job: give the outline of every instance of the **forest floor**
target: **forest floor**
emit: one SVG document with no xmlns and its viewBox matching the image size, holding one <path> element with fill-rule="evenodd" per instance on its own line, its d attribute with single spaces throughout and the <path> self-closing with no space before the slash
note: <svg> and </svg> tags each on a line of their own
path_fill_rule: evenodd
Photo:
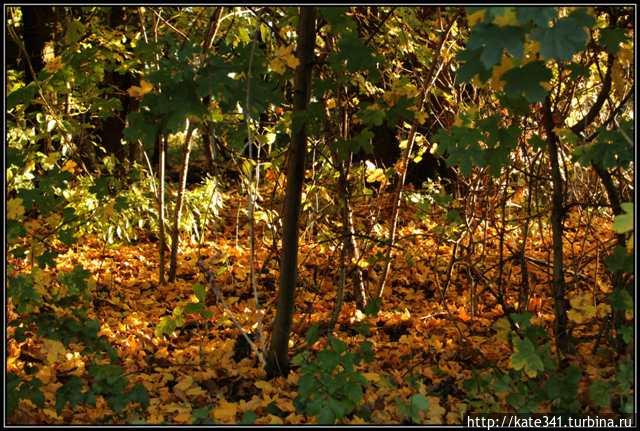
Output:
<svg viewBox="0 0 640 431">
<path fill-rule="evenodd" d="M 178 261 L 178 281 L 158 286 L 158 243 L 144 239 L 135 244 L 108 246 L 96 237 L 83 238 L 58 260 L 57 271 L 68 270 L 80 262 L 95 279 L 93 315 L 102 324 L 101 333 L 115 346 L 131 383 L 141 382 L 149 392 L 150 404 L 146 412 L 131 410 L 126 423 L 190 424 L 197 409 L 207 409 L 216 423 L 237 423 L 247 411 L 256 412 L 256 424 L 283 424 L 314 423 L 315 419 L 296 413 L 294 405 L 299 371 L 295 366 L 287 378 L 268 380 L 255 354 L 236 347 L 241 334 L 231 318 L 237 320 L 246 332 L 268 333 L 275 313 L 278 281 L 278 262 L 270 252 L 271 240 L 261 241 L 266 231 L 263 223 L 257 223 L 257 268 L 269 259 L 263 272 L 257 275 L 260 307 L 257 311 L 249 279 L 248 225 L 244 216 L 236 232 L 238 205 L 246 209 L 246 201 L 237 198 L 227 201 L 222 216 L 202 246 L 184 243 Z M 444 214 L 434 212 L 426 221 L 417 221 L 413 206 L 402 206 L 398 243 L 381 309 L 377 316 L 362 316 L 348 294 L 334 334 L 354 348 L 365 338 L 351 329 L 358 319 L 368 323 L 376 358 L 360 367 L 369 382 L 362 401 L 369 410 L 372 423 L 402 423 L 395 401 L 408 399 L 414 392 L 409 376 L 420 376 L 430 405 L 425 422 L 459 424 L 468 406 L 462 383 L 471 376 L 471 370 L 493 366 L 508 370 L 511 351 L 508 342 L 501 340 L 493 326 L 505 313 L 492 292 L 504 290 L 507 304 L 515 308 L 522 283 L 520 260 L 512 257 L 519 246 L 519 230 L 506 232 L 503 261 L 500 265 L 498 230 L 492 225 L 478 227 L 475 250 L 468 250 L 469 238 L 462 239 L 452 267 L 453 240 L 445 241 L 434 230 L 444 223 Z M 326 227 L 305 230 L 310 221 L 303 219 L 299 259 L 299 282 L 290 348 L 293 353 L 303 347 L 305 334 L 311 325 L 328 321 L 334 308 L 340 268 L 338 243 L 313 233 Z M 42 341 L 34 337 L 22 343 L 8 339 L 8 370 L 22 368 L 24 354 L 44 361 L 36 376 L 43 382 L 44 410 L 24 400 L 15 416 L 16 423 L 105 423 L 113 414 L 100 396 L 95 406 L 66 407 L 60 416 L 55 413 L 55 394 L 63 374 L 83 374 L 85 361 L 69 348 L 54 362 Z M 613 242 L 609 219 L 594 213 L 588 216 L 572 211 L 566 219 L 565 258 L 569 298 L 587 294 L 599 301 L 612 290 L 602 262 Z M 551 330 L 554 316 L 550 282 L 550 231 L 533 231 L 526 249 L 530 299 L 526 308 L 535 315 L 533 319 Z M 194 300 L 193 284 L 206 284 L 196 265 L 199 255 L 207 256 L 206 264 L 218 275 L 216 280 L 232 316 L 211 296 L 206 303 L 213 316 L 210 320 L 188 314 L 185 324 L 170 336 L 156 337 L 155 328 L 162 316 L 170 316 L 175 307 Z M 592 325 L 575 325 L 574 336 L 584 338 L 571 361 L 588 375 L 611 368 L 606 344 L 595 355 L 590 352 L 600 327 L 600 320 Z M 361 220 L 369 220 L 371 207 L 354 203 L 357 232 L 371 231 Z M 381 265 L 364 267 L 370 292 L 376 287 Z M 391 206 L 392 193 L 386 194 L 378 206 L 383 212 Z M 344 423 L 366 423 L 365 419 L 354 415 Z M 327 341 L 323 337 L 310 348 L 320 350 Z M 586 398 L 586 380 L 578 394 Z M 384 249 L 367 249 L 368 256 Z M 264 338 L 255 343 L 266 346 Z"/>
</svg>

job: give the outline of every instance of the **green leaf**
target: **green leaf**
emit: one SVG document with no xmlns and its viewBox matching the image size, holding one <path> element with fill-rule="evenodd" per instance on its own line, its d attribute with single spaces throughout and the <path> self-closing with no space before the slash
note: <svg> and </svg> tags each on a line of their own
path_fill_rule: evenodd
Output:
<svg viewBox="0 0 640 431">
<path fill-rule="evenodd" d="M 335 369 L 340 362 L 340 356 L 337 352 L 326 350 L 324 350 L 318 353 L 318 362 L 319 366 L 323 368 L 325 371 L 330 372 Z"/>
<path fill-rule="evenodd" d="M 204 304 L 205 302 L 206 294 L 206 290 L 205 286 L 199 283 L 197 283 L 193 285 L 193 290 L 195 295 L 198 299 L 200 303 Z"/>
<path fill-rule="evenodd" d="M 150 401 L 148 393 L 145 387 L 141 383 L 136 383 L 129 393 L 127 397 L 129 402 L 135 402 L 140 403 L 143 407 L 148 407 Z"/>
<path fill-rule="evenodd" d="M 594 380 L 589 387 L 589 397 L 597 406 L 602 407 L 606 407 L 610 405 L 610 384 L 602 380 Z"/>
<path fill-rule="evenodd" d="M 72 245 L 75 241 L 74 233 L 75 233 L 73 229 L 63 229 L 65 230 L 60 230 L 58 233 L 58 237 L 63 244 L 68 245 Z"/>
<path fill-rule="evenodd" d="M 531 312 L 526 311 L 521 313 L 514 313 L 510 314 L 510 317 L 516 326 L 521 330 L 525 330 L 531 326 L 530 321 L 533 316 Z"/>
<path fill-rule="evenodd" d="M 529 339 L 518 339 L 514 341 L 514 352 L 511 356 L 511 365 L 514 370 L 523 370 L 530 377 L 536 377 L 538 373 L 544 371 L 544 364 L 536 351 L 534 346 Z"/>
<path fill-rule="evenodd" d="M 491 68 L 486 68 L 480 58 L 483 51 L 482 49 L 477 49 L 473 50 L 468 48 L 456 55 L 458 60 L 463 63 L 456 75 L 456 82 L 469 82 L 475 75 L 479 76 L 480 80 L 484 82 L 488 80 L 491 75 Z"/>
<path fill-rule="evenodd" d="M 622 234 L 634 230 L 634 225 L 633 214 L 634 206 L 633 202 L 626 202 L 621 204 L 622 210 L 625 212 L 616 216 L 613 223 L 613 228 L 616 233 Z"/>
<path fill-rule="evenodd" d="M 615 247 L 613 254 L 605 258 L 604 262 L 608 270 L 614 273 L 619 272 L 623 272 L 632 273 L 634 268 L 634 264 L 633 255 L 628 254 L 626 249 L 619 245 Z"/>
<path fill-rule="evenodd" d="M 506 26 L 502 27 L 491 24 L 482 23 L 475 26 L 471 34 L 467 43 L 467 49 L 472 50 L 480 50 L 479 59 L 485 69 L 489 70 L 501 60 L 503 51 L 506 50 L 515 58 L 522 58 L 524 51 L 524 31 L 521 27 L 511 26 Z"/>
<path fill-rule="evenodd" d="M 156 336 L 160 337 L 164 334 L 170 335 L 176 328 L 176 324 L 175 320 L 168 316 L 165 316 L 160 319 L 160 321 L 156 327 L 155 332 Z"/>
<path fill-rule="evenodd" d="M 22 104 L 28 106 L 35 96 L 37 92 L 37 87 L 35 81 L 14 91 L 7 96 L 6 103 L 6 107 L 7 111 L 12 109 L 16 106 Z"/>
<path fill-rule="evenodd" d="M 310 345 L 316 342 L 319 337 L 320 333 L 320 328 L 318 324 L 315 324 L 311 326 L 307 332 L 305 340 L 308 345 Z"/>
<path fill-rule="evenodd" d="M 199 302 L 197 303 L 189 303 L 185 305 L 184 310 L 183 310 L 185 314 L 197 313 L 201 313 L 204 309 L 204 304 Z"/>
<path fill-rule="evenodd" d="M 533 103 L 542 101 L 548 92 L 541 86 L 540 82 L 547 82 L 552 78 L 552 74 L 542 61 L 534 61 L 519 67 L 515 67 L 506 72 L 502 77 L 505 82 L 505 92 L 511 94 L 522 95 L 529 103 Z"/>
<path fill-rule="evenodd" d="M 329 341 L 332 348 L 336 353 L 340 354 L 347 350 L 347 345 L 341 340 L 333 336 L 329 336 Z"/>
<path fill-rule="evenodd" d="M 410 399 L 410 408 L 412 417 L 419 417 L 419 412 L 425 412 L 429 409 L 429 404 L 428 400 L 424 395 L 420 394 L 414 394 Z"/>
<path fill-rule="evenodd" d="M 71 376 L 67 382 L 56 391 L 56 411 L 59 416 L 67 403 L 70 403 L 73 408 L 81 402 L 84 398 L 82 391 L 83 381 L 76 376 Z"/>
<path fill-rule="evenodd" d="M 624 42 L 628 39 L 624 29 L 620 28 L 607 28 L 600 30 L 600 34 L 599 43 L 605 47 L 609 53 L 613 54 L 617 54 L 620 48 L 620 44 Z"/>
<path fill-rule="evenodd" d="M 584 27 L 593 26 L 593 18 L 580 9 L 567 17 L 559 19 L 552 28 L 539 28 L 534 30 L 531 34 L 533 38 L 539 42 L 541 55 L 546 59 L 555 59 L 563 61 L 568 61 L 576 53 L 584 49 L 589 39 L 589 35 Z"/>
<path fill-rule="evenodd" d="M 610 301 L 613 308 L 615 310 L 623 312 L 633 310 L 633 300 L 629 292 L 625 289 L 616 289 L 610 296 Z"/>
<path fill-rule="evenodd" d="M 241 419 L 240 424 L 243 425 L 250 425 L 254 424 L 257 418 L 257 416 L 255 412 L 251 411 L 245 411 Z"/>
</svg>

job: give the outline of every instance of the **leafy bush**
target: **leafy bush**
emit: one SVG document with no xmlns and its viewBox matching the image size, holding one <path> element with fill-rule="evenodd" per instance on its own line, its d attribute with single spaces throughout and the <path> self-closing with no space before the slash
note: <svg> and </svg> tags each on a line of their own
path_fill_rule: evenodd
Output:
<svg viewBox="0 0 640 431">
<path fill-rule="evenodd" d="M 301 376 L 298 383 L 298 396 L 294 402 L 297 409 L 305 414 L 315 416 L 320 424 L 332 424 L 354 412 L 363 397 L 364 388 L 368 383 L 364 376 L 356 370 L 356 366 L 362 361 L 370 361 L 373 355 L 371 343 L 364 341 L 356 352 L 349 351 L 346 343 L 329 335 L 329 345 L 315 355 L 307 350 L 295 356 L 292 363 L 301 367 Z M 307 337 L 307 341 L 313 343 L 313 327 Z"/>
</svg>

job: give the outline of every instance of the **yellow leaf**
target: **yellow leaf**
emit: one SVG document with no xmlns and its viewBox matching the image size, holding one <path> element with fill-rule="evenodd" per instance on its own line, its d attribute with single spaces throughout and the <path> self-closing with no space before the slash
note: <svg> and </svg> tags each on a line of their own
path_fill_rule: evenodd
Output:
<svg viewBox="0 0 640 431">
<path fill-rule="evenodd" d="M 277 416 L 270 414 L 268 416 L 269 420 L 269 424 L 274 425 L 280 425 L 284 423 L 283 419 L 278 416 Z"/>
<path fill-rule="evenodd" d="M 567 315 L 569 319 L 577 323 L 583 323 L 596 316 L 596 308 L 593 304 L 591 294 L 587 292 L 581 295 L 576 296 L 570 300 L 570 304 L 572 309 L 567 312 Z"/>
<path fill-rule="evenodd" d="M 371 372 L 365 372 L 367 373 L 363 373 L 363 376 L 369 381 L 374 382 L 378 382 L 381 380 L 381 376 L 380 378 L 379 374 Z"/>
<path fill-rule="evenodd" d="M 505 54 L 503 54 L 501 62 L 498 66 L 494 67 L 491 78 L 491 88 L 497 91 L 501 91 L 504 86 L 504 81 L 501 80 L 502 75 L 506 72 L 512 68 L 512 61 L 510 57 Z"/>
<path fill-rule="evenodd" d="M 473 27 L 484 20 L 486 9 L 483 9 L 476 11 L 471 14 L 467 16 L 468 24 L 469 22 L 469 27 Z"/>
<path fill-rule="evenodd" d="M 23 206 L 23 202 L 21 198 L 11 198 L 7 203 L 7 219 L 17 219 L 23 216 L 25 212 L 25 208 Z"/>
<path fill-rule="evenodd" d="M 47 170 L 51 169 L 60 157 L 62 155 L 58 152 L 52 152 L 54 153 L 50 153 L 42 163 L 43 169 Z"/>
<path fill-rule="evenodd" d="M 46 353 L 46 361 L 48 364 L 52 364 L 56 362 L 60 359 L 64 359 L 65 357 L 66 350 L 64 346 L 60 341 L 47 339 L 43 339 L 43 348 Z"/>
<path fill-rule="evenodd" d="M 276 399 L 275 404 L 276 404 L 278 408 L 285 412 L 295 412 L 295 408 L 292 401 L 289 399 L 278 398 L 280 399 Z"/>
<path fill-rule="evenodd" d="M 132 86 L 127 90 L 130 97 L 137 98 L 142 98 L 146 94 L 153 90 L 153 85 L 145 80 L 140 80 L 140 86 Z"/>
<path fill-rule="evenodd" d="M 140 84 L 141 91 L 143 95 L 148 93 L 152 91 L 153 89 L 153 85 L 147 81 L 146 80 L 142 80 L 141 79 Z"/>
<path fill-rule="evenodd" d="M 62 220 L 62 215 L 61 217 L 58 213 L 54 213 L 47 217 L 46 220 L 47 224 L 52 227 L 57 227 L 58 225 Z"/>
<path fill-rule="evenodd" d="M 440 398 L 433 396 L 428 396 L 427 398 L 429 402 L 429 407 L 427 413 L 427 424 L 443 424 L 443 417 L 446 411 L 440 404 Z"/>
<path fill-rule="evenodd" d="M 415 118 L 418 123 L 422 125 L 426 120 L 427 114 L 424 112 L 418 112 L 415 114 Z"/>
<path fill-rule="evenodd" d="M 190 396 L 197 397 L 206 394 L 206 390 L 205 392 L 200 386 L 197 385 L 190 388 L 185 391 L 185 394 Z"/>
<path fill-rule="evenodd" d="M 605 303 L 599 303 L 596 309 L 597 317 L 602 319 L 609 315 L 611 312 L 611 307 L 609 304 Z"/>
<path fill-rule="evenodd" d="M 263 390 L 266 393 L 270 393 L 274 391 L 274 389 L 270 382 L 259 380 L 254 383 L 256 387 Z"/>
<path fill-rule="evenodd" d="M 291 68 L 291 69 L 295 69 L 299 64 L 299 59 L 292 55 L 290 55 L 285 58 L 287 66 Z"/>
<path fill-rule="evenodd" d="M 269 68 L 274 72 L 278 74 L 283 74 L 285 70 L 285 65 L 283 61 L 279 58 L 275 58 L 271 60 L 269 64 Z"/>
<path fill-rule="evenodd" d="M 370 183 L 373 182 L 384 182 L 386 178 L 384 174 L 384 171 L 380 168 L 373 168 L 375 169 L 369 171 L 368 174 L 366 181 Z"/>
<path fill-rule="evenodd" d="M 274 54 L 274 58 L 270 61 L 269 66 L 273 71 L 279 74 L 283 74 L 287 66 L 288 68 L 295 69 L 299 65 L 299 61 L 293 53 L 293 46 L 292 45 L 288 46 L 281 46 L 277 48 Z"/>
<path fill-rule="evenodd" d="M 76 162 L 72 160 L 67 160 L 67 162 L 66 162 L 61 170 L 62 172 L 66 171 L 72 174 L 75 172 L 75 169 L 77 166 Z"/>
<path fill-rule="evenodd" d="M 182 410 L 181 412 L 174 417 L 174 421 L 180 423 L 190 423 L 192 422 L 192 418 L 191 411 L 186 410 Z"/>
<path fill-rule="evenodd" d="M 332 98 L 331 98 L 326 101 L 326 105 L 327 109 L 334 109 L 336 106 L 336 100 Z"/>
<path fill-rule="evenodd" d="M 408 309 L 406 308 L 405 308 L 403 313 L 401 314 L 400 319 L 401 321 L 405 321 L 410 320 L 411 316 L 411 315 Z"/>
<path fill-rule="evenodd" d="M 235 422 L 235 418 L 237 411 L 237 404 L 227 402 L 226 400 L 222 400 L 218 406 L 213 410 L 213 415 L 215 420 L 229 422 Z"/>
<path fill-rule="evenodd" d="M 179 380 L 179 382 L 174 387 L 184 392 L 187 389 L 192 386 L 193 382 L 193 378 L 191 376 L 187 376 Z"/>
</svg>

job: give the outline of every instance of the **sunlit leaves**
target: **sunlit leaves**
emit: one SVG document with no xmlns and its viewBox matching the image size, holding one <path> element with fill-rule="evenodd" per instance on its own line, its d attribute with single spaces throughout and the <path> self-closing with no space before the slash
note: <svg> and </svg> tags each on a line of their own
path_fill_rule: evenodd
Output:
<svg viewBox="0 0 640 431">
<path fill-rule="evenodd" d="M 25 210 L 22 199 L 18 198 L 13 198 L 8 200 L 7 205 L 7 219 L 16 219 L 20 218 L 25 214 Z"/>
<path fill-rule="evenodd" d="M 584 294 L 576 296 L 570 300 L 571 309 L 566 313 L 569 319 L 579 324 L 584 323 L 592 318 L 596 316 L 596 308 L 593 304 L 593 299 L 591 293 L 584 293 Z"/>
<path fill-rule="evenodd" d="M 287 68 L 291 69 L 295 69 L 299 65 L 299 61 L 295 55 L 293 51 L 293 44 L 288 46 L 281 46 L 276 49 L 274 55 L 273 59 L 269 63 L 269 67 L 275 72 L 279 74 L 283 74 Z"/>
</svg>

